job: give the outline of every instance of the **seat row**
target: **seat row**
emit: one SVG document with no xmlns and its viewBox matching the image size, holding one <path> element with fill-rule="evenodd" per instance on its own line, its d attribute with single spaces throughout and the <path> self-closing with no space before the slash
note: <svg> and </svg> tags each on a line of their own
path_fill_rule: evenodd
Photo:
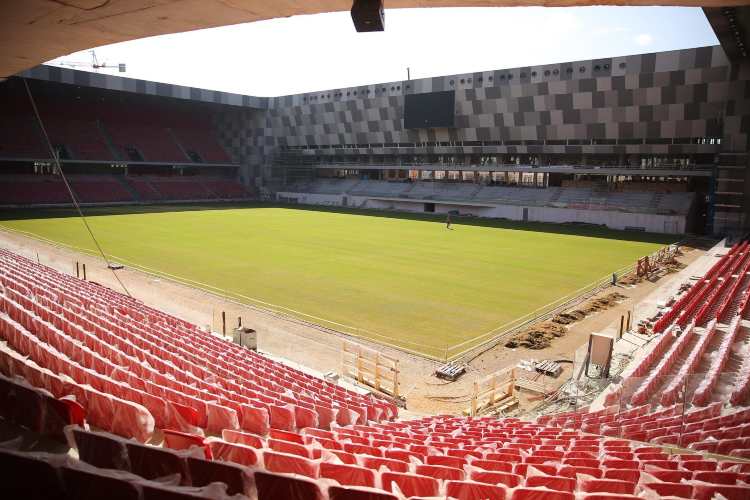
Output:
<svg viewBox="0 0 750 500">
<path fill-rule="evenodd" d="M 182 486 L 206 483 L 208 477 L 217 478 L 223 469 L 229 493 L 242 490 L 242 467 L 299 478 L 303 477 L 324 490 L 329 485 L 356 489 L 342 494 L 341 498 L 359 498 L 356 488 L 373 488 L 381 494 L 394 494 L 408 497 L 503 498 L 529 498 L 532 494 L 550 495 L 549 498 L 573 498 L 572 494 L 603 494 L 632 495 L 644 490 L 686 498 L 701 498 L 706 491 L 720 491 L 728 498 L 742 498 L 750 492 L 750 466 L 704 459 L 698 455 L 666 456 L 660 449 L 643 447 L 632 452 L 636 460 L 611 459 L 595 464 L 571 464 L 549 452 L 545 455 L 517 456 L 517 463 L 480 459 L 471 456 L 429 455 L 420 460 L 406 453 L 389 458 L 347 453 L 303 444 L 307 437 L 279 431 L 262 444 L 262 438 L 235 431 L 225 432 L 221 438 L 204 438 L 171 431 L 165 432 L 165 444 L 179 449 L 159 448 L 126 441 L 115 436 L 73 428 L 68 431 L 81 459 L 97 467 L 135 472 L 150 480 L 159 476 L 180 475 Z M 200 481 L 194 479 L 196 464 L 208 469 L 208 462 L 215 464 L 216 472 L 199 474 Z M 609 450 L 630 449 L 629 446 L 610 446 Z M 234 463 L 233 468 L 222 467 L 221 463 Z M 303 452 L 318 458 L 303 458 Z M 263 444 L 274 448 L 260 449 Z"/>
<path fill-rule="evenodd" d="M 11 378 L 0 374 L 0 418 L 7 424 L 27 429 L 39 435 L 62 441 L 64 440 L 63 429 L 67 426 L 73 424 L 83 425 L 85 419 L 85 410 L 78 402 L 70 398 L 58 399 L 48 392 L 32 385 L 22 378 Z"/>
<path fill-rule="evenodd" d="M 683 327 L 687 325 L 689 320 L 705 302 L 706 296 L 712 292 L 714 288 L 711 284 L 715 285 L 719 277 L 732 276 L 726 272 L 734 265 L 736 265 L 747 255 L 750 244 L 747 240 L 732 246 L 729 251 L 720 258 L 706 273 L 702 278 L 695 283 L 673 303 L 669 309 L 656 321 L 653 327 L 653 332 L 660 333 L 675 321 Z"/>
<path fill-rule="evenodd" d="M 154 426 L 193 430 L 197 427 L 213 432 L 226 428 L 241 428 L 263 434 L 271 427 L 291 430 L 312 426 L 330 427 L 332 422 L 343 424 L 391 419 L 396 415 L 395 405 L 346 390 L 268 359 L 136 303 L 98 287 L 59 275 L 4 252 L 6 258 L 0 259 L 0 281 L 3 285 L 3 294 L 0 298 L 0 336 L 9 343 L 2 352 L 8 366 L 20 375 L 33 377 L 42 367 L 51 369 L 40 381 L 49 384 L 43 386 L 61 398 L 60 392 L 88 385 L 103 394 L 134 403 L 136 412 L 131 423 L 120 421 L 118 428 L 129 436 L 147 439 Z M 93 405 L 89 412 L 91 420 L 109 430 L 114 430 L 115 422 L 108 419 L 110 405 Z M 77 385 L 64 384 L 49 375 L 65 375 Z M 79 390 L 81 400 L 91 402 L 87 392 Z M 26 368 L 19 365 L 34 361 L 35 366 Z"/>
</svg>

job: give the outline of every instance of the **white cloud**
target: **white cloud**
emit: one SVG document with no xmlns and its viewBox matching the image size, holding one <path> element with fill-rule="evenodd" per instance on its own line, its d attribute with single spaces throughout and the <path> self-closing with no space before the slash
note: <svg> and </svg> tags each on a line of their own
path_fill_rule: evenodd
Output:
<svg viewBox="0 0 750 500">
<path fill-rule="evenodd" d="M 641 46 L 647 46 L 652 44 L 654 40 L 653 36 L 649 34 L 643 33 L 635 36 L 634 39 L 635 43 Z"/>
</svg>

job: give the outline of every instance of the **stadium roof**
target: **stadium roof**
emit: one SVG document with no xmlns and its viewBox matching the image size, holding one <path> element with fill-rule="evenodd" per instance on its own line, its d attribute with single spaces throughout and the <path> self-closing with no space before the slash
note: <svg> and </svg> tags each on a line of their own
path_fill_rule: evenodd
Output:
<svg viewBox="0 0 750 500">
<path fill-rule="evenodd" d="M 0 24 L 0 78 L 7 77 L 62 55 L 93 47 L 146 37 L 296 15 L 350 10 L 352 0 L 320 0 L 313 2 L 302 0 L 83 0 L 25 0 L 21 2 L 4 2 Z M 413 7 L 476 7 L 530 5 L 553 6 L 596 5 L 673 5 L 715 7 L 747 4 L 745 0 L 484 0 L 385 0 L 387 9 Z M 727 38 L 729 44 L 734 40 Z"/>
</svg>

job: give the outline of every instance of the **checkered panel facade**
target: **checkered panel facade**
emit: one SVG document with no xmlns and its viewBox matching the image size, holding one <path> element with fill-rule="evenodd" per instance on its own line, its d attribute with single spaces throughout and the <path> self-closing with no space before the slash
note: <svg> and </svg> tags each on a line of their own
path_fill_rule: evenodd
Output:
<svg viewBox="0 0 750 500">
<path fill-rule="evenodd" d="M 328 146 L 345 145 L 458 142 L 502 143 L 495 151 L 501 153 L 632 153 L 665 154 L 711 152 L 719 148 L 700 148 L 693 144 L 641 144 L 623 147 L 554 145 L 555 141 L 613 139 L 722 138 L 727 98 L 740 83 L 732 81 L 732 69 L 720 45 L 675 51 L 420 79 L 272 98 L 268 102 L 268 146 Z M 455 89 L 455 128 L 406 130 L 403 126 L 404 94 Z M 471 148 L 459 148 L 459 152 L 474 152 Z M 341 150 L 341 154 L 351 154 L 351 150 Z M 738 137 L 730 142 L 739 146 Z"/>
</svg>

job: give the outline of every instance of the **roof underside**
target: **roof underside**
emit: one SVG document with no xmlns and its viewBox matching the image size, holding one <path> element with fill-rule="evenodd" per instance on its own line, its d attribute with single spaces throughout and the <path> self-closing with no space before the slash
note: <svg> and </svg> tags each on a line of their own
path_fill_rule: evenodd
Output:
<svg viewBox="0 0 750 500">
<path fill-rule="evenodd" d="M 68 0 L 64 2 L 53 0 L 25 0 L 21 2 L 5 2 L 0 22 L 0 78 L 7 77 L 60 56 L 93 47 L 146 37 L 297 15 L 350 10 L 352 0 L 320 0 L 313 2 L 301 0 Z M 539 6 L 627 5 L 671 5 L 716 7 L 747 4 L 746 0 L 593 0 L 385 0 L 386 9 L 414 7 L 477 7 L 534 5 Z"/>
</svg>

